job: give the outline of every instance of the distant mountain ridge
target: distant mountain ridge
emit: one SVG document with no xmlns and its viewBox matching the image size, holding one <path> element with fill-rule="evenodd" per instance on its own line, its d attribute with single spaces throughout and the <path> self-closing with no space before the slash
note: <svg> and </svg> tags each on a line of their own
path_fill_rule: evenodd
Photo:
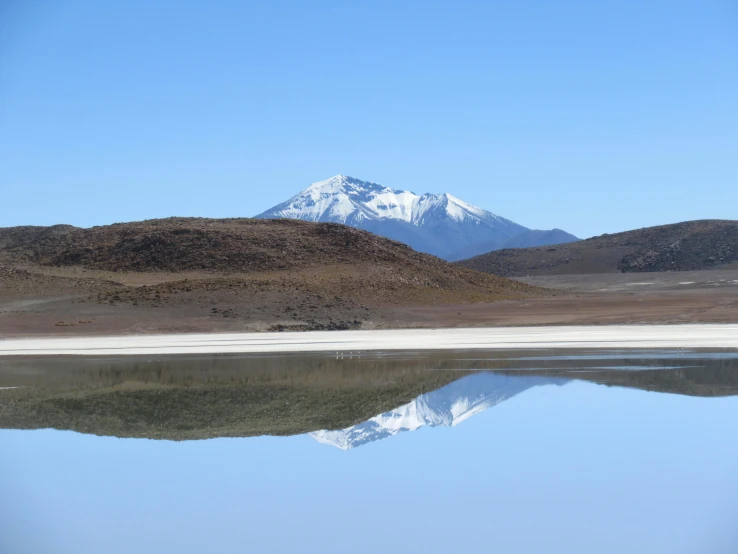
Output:
<svg viewBox="0 0 738 554">
<path fill-rule="evenodd" d="M 494 274 L 511 277 L 534 275 L 555 275 L 601 273 L 618 273 L 701 270 L 716 268 L 738 262 L 738 221 L 726 220 L 697 220 L 645 228 L 613 234 L 607 234 L 572 243 L 533 248 L 520 248 L 494 251 L 458 262 L 459 265 Z"/>
<path fill-rule="evenodd" d="M 336 222 L 359 228 L 408 244 L 416 250 L 451 260 L 463 258 L 458 253 L 477 245 L 490 245 L 489 250 L 474 250 L 472 255 L 498 248 L 513 237 L 518 237 L 527 245 L 527 233 L 549 233 L 531 230 L 521 225 L 466 202 L 448 193 L 418 195 L 410 191 L 397 190 L 378 184 L 343 175 L 338 175 L 326 180 L 317 182 L 288 200 L 256 216 L 262 219 L 288 218 L 319 222 Z M 546 240 L 545 235 L 536 237 L 536 244 Z M 559 235 L 551 235 L 551 240 L 558 240 Z"/>
<path fill-rule="evenodd" d="M 504 240 L 473 244 L 455 252 L 447 259 L 450 261 L 458 261 L 494 251 L 512 248 L 520 248 L 546 246 L 569 243 L 579 241 L 579 238 L 560 229 L 554 229 L 550 230 L 529 230 Z"/>
</svg>

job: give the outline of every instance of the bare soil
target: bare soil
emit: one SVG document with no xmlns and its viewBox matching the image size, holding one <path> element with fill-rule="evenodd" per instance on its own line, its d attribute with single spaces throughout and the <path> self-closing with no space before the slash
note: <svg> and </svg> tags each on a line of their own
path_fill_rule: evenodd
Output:
<svg viewBox="0 0 738 554">
<path fill-rule="evenodd" d="M 77 281 L 56 277 L 35 294 L 7 294 L 7 288 L 0 286 L 0 336 L 126 334 L 184 332 L 231 332 L 327 329 L 496 326 L 525 325 L 664 323 L 738 323 L 738 270 L 677 273 L 590 275 L 526 278 L 530 284 L 548 287 L 549 294 L 495 301 L 479 301 L 470 292 L 462 302 L 442 291 L 426 289 L 375 292 L 368 286 L 352 292 L 351 288 L 361 280 L 341 274 L 349 270 L 363 273 L 365 269 L 339 267 L 318 275 L 285 274 L 247 278 L 213 277 L 173 281 L 147 286 L 131 286 L 95 281 L 92 289 L 78 289 Z M 69 288 L 56 289 L 61 284 Z"/>
<path fill-rule="evenodd" d="M 283 220 L 173 218 L 82 229 L 69 226 L 0 228 L 0 334 L 4 336 L 217 331 L 332 330 L 394 326 L 396 309 L 408 306 L 486 302 L 546 296 L 547 290 L 453 265 L 430 255 L 418 253 L 403 244 L 342 225 Z"/>
<path fill-rule="evenodd" d="M 420 254 L 399 243 L 340 225 L 274 221 L 173 219 L 103 227 L 87 230 L 70 227 L 0 229 L 0 302 L 0 336 L 79 335 L 304 330 L 576 324 L 738 322 L 738 269 L 715 271 L 551 275 L 510 280 L 450 264 L 432 256 Z M 193 267 L 203 262 L 206 269 Z"/>
<path fill-rule="evenodd" d="M 527 298 L 548 294 L 540 289 L 517 282 L 502 290 L 466 283 L 450 288 L 435 286 L 395 268 L 342 264 L 307 271 L 261 272 L 240 275 L 202 274 L 160 283 L 160 275 L 152 274 L 152 284 L 129 285 L 96 279 L 76 279 L 16 270 L 0 271 L 0 336 L 192 332 L 232 332 L 288 330 L 335 330 L 394 326 L 404 307 L 450 303 L 490 302 L 514 298 Z M 141 275 L 120 274 L 124 282 L 128 277 L 140 283 Z"/>
<path fill-rule="evenodd" d="M 419 306 L 406 310 L 405 317 L 417 320 L 418 324 L 438 322 L 439 326 L 485 326 L 638 324 L 719 323 L 738 323 L 738 269 L 718 271 L 664 272 L 629 274 L 601 274 L 527 277 L 519 280 L 559 293 L 551 296 L 514 301 L 505 301 L 490 305 L 481 304 L 430 306 Z"/>
</svg>

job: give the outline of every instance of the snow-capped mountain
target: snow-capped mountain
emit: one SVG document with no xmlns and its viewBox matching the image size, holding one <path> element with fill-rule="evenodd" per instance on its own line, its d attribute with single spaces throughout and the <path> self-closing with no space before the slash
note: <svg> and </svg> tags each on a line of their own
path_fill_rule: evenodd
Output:
<svg viewBox="0 0 738 554">
<path fill-rule="evenodd" d="M 476 244 L 483 244 L 491 250 L 511 238 L 530 231 L 525 227 L 466 202 L 448 193 L 419 195 L 409 191 L 398 190 L 342 175 L 338 175 L 324 181 L 317 182 L 285 202 L 257 216 L 259 218 L 289 218 L 313 221 L 342 223 L 366 230 L 407 244 L 419 251 L 430 253 L 448 259 L 461 259 L 454 254 Z"/>
<path fill-rule="evenodd" d="M 340 430 L 323 430 L 309 433 L 316 441 L 334 446 L 343 450 L 347 450 L 408 431 L 414 431 L 424 426 L 432 427 L 441 426 L 452 427 L 532 387 L 551 384 L 561 385 L 569 381 L 567 379 L 532 376 L 513 376 L 484 372 L 464 377 L 435 391 L 424 394 L 407 404 L 385 413 L 376 416 L 362 423 Z"/>
</svg>

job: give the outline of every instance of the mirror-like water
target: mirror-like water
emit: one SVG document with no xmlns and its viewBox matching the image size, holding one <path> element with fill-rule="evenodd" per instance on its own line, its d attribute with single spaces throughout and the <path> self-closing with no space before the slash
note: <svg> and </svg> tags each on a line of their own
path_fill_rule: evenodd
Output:
<svg viewBox="0 0 738 554">
<path fill-rule="evenodd" d="M 405 353 L 337 358 L 322 356 L 238 356 L 105 359 L 5 360 L 0 366 L 0 552 L 124 553 L 133 552 L 448 552 L 468 549 L 505 552 L 620 553 L 735 553 L 738 549 L 738 356 L 731 352 L 573 352 L 555 356 L 534 352 L 511 355 L 455 352 Z"/>
</svg>

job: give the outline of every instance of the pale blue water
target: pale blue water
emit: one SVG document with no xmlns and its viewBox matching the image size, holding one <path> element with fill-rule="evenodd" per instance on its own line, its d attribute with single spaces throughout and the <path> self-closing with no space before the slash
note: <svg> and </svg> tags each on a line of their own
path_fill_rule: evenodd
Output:
<svg viewBox="0 0 738 554">
<path fill-rule="evenodd" d="M 738 545 L 738 396 L 699 397 L 608 386 L 553 376 L 514 376 L 485 373 L 468 375 L 409 404 L 428 411 L 424 417 L 454 417 L 454 410 L 476 403 L 483 408 L 452 427 L 436 422 L 366 441 L 345 451 L 308 436 L 228 438 L 179 442 L 94 436 L 59 430 L 0 430 L 0 550 L 3 554 L 48 553 L 353 552 L 421 552 L 590 553 L 736 554 Z M 388 411 L 378 420 L 386 424 L 408 412 Z M 381 423 L 372 420 L 353 429 L 373 433 Z"/>
</svg>

